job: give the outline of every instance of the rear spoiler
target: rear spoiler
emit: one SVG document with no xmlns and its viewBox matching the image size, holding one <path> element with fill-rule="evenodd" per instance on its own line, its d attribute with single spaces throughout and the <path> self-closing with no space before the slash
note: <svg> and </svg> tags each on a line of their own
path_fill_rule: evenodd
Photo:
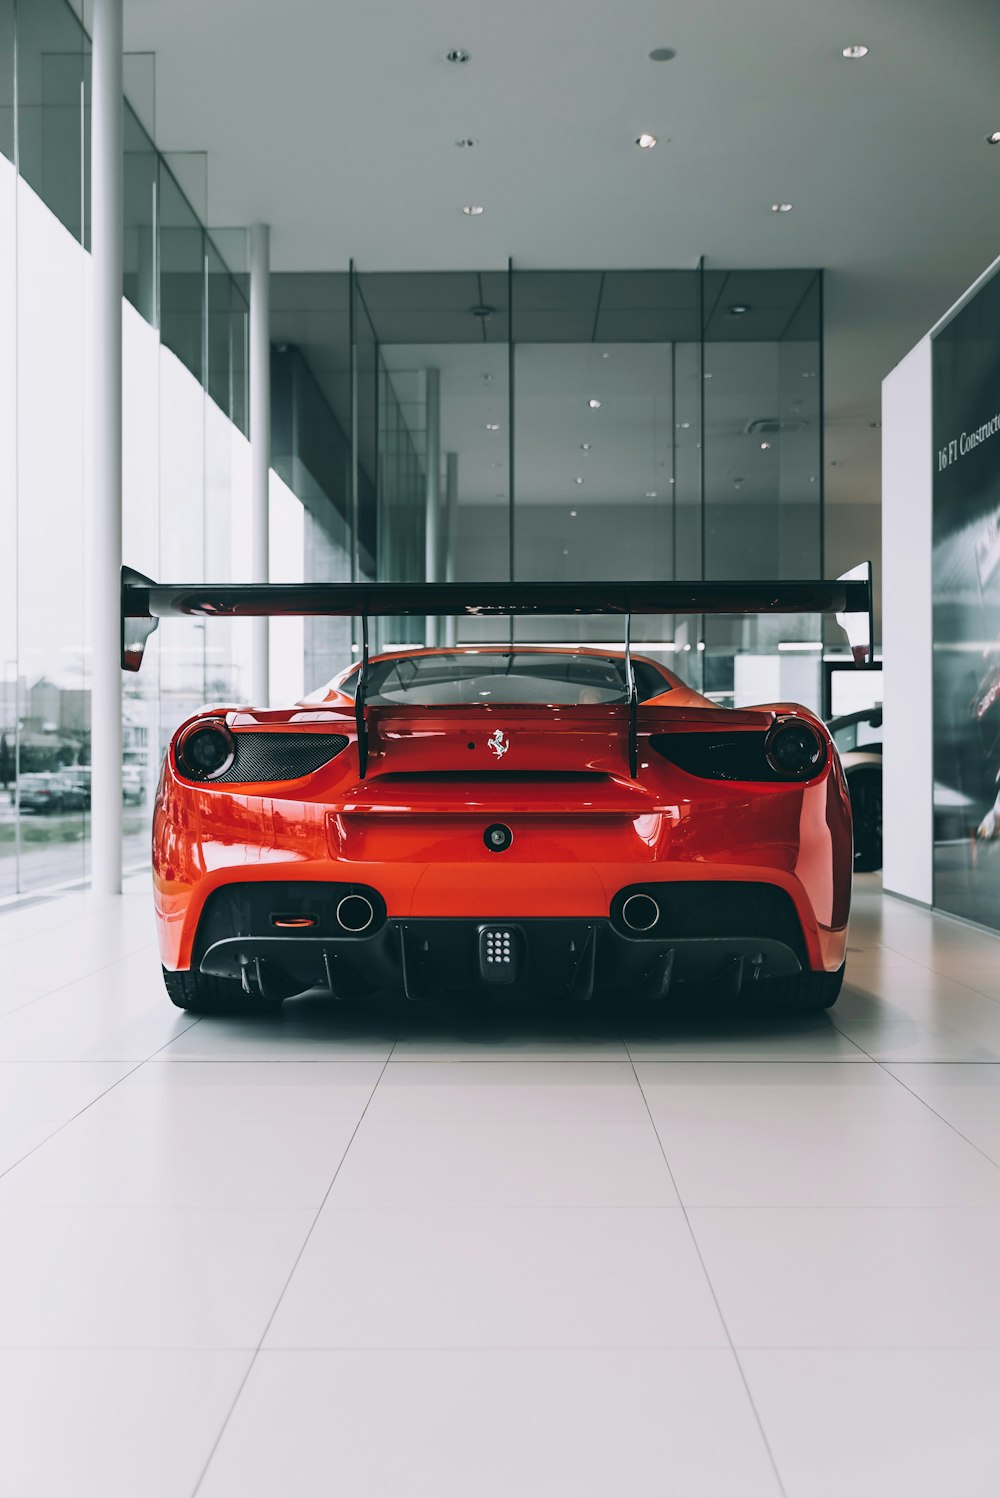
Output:
<svg viewBox="0 0 1000 1498">
<path fill-rule="evenodd" d="M 435 583 L 161 584 L 124 566 L 121 574 L 122 669 L 138 672 L 147 640 L 161 618 L 190 616 L 228 618 L 272 616 L 319 616 L 360 617 L 362 624 L 362 657 L 355 702 L 361 775 L 365 773 L 367 754 L 365 711 L 368 665 L 368 619 L 389 616 L 622 616 L 626 619 L 625 654 L 630 713 L 630 765 L 635 775 L 637 695 L 631 659 L 631 616 L 638 614 L 710 614 L 731 615 L 833 613 L 847 632 L 857 665 L 871 664 L 873 644 L 871 563 L 867 562 L 836 580 L 689 582 L 523 583 Z"/>
</svg>

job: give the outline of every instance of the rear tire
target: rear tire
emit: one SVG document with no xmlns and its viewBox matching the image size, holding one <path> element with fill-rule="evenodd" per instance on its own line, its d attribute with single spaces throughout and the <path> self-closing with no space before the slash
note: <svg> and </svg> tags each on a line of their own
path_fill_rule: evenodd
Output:
<svg viewBox="0 0 1000 1498">
<path fill-rule="evenodd" d="M 767 998 L 777 1008 L 797 1013 L 817 1012 L 830 1008 L 836 1001 L 842 988 L 846 963 L 836 973 L 805 971 L 790 977 L 769 980 L 766 984 Z"/>
<path fill-rule="evenodd" d="M 280 1010 L 282 1000 L 265 999 L 260 994 L 247 994 L 239 982 L 193 970 L 171 971 L 163 968 L 163 978 L 167 993 L 173 1004 L 192 1013 L 223 1015 L 250 1015 L 273 1014 Z"/>
</svg>

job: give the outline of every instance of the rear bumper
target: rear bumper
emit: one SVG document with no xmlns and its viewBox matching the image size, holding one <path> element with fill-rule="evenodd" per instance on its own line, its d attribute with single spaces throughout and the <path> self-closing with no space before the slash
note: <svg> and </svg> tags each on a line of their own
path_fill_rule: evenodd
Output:
<svg viewBox="0 0 1000 1498">
<path fill-rule="evenodd" d="M 515 989 L 584 1001 L 603 991 L 657 1001 L 677 986 L 706 985 L 735 997 L 745 985 L 798 973 L 809 965 L 803 933 L 790 898 L 775 887 L 761 884 L 647 884 L 619 890 L 607 918 L 491 918 L 487 912 L 473 918 L 390 919 L 376 891 L 358 884 L 302 882 L 233 884 L 219 890 L 206 905 L 196 939 L 192 965 L 207 973 L 241 981 L 245 989 L 279 999 L 317 987 L 351 1000 L 381 989 L 400 990 L 412 1001 L 493 989 Z M 660 911 L 648 931 L 628 931 L 622 912 L 627 899 L 638 892 Z M 369 899 L 372 916 L 361 931 L 344 930 L 337 911 Z"/>
<path fill-rule="evenodd" d="M 584 921 L 593 926 L 609 921 L 617 891 L 639 883 L 677 890 L 725 884 L 780 890 L 794 906 L 808 970 L 836 972 L 844 962 L 852 869 L 850 810 L 836 760 L 824 775 L 808 785 L 755 786 L 695 780 L 667 767 L 677 787 L 643 795 L 646 810 L 599 807 L 586 786 L 579 787 L 574 809 L 555 809 L 546 788 L 457 787 L 450 812 L 430 812 L 412 797 L 391 801 L 392 781 L 382 781 L 377 811 L 346 804 L 248 795 L 183 785 L 166 769 L 154 817 L 153 856 L 155 897 L 162 961 L 167 969 L 187 969 L 200 960 L 196 948 L 204 909 L 221 889 L 258 883 L 323 884 L 358 882 L 376 890 L 396 928 L 424 921 Z M 490 825 L 500 822 L 510 829 L 513 842 L 502 852 L 491 851 L 483 842 Z M 720 930 L 714 936 L 767 936 L 759 925 L 750 931 Z"/>
</svg>

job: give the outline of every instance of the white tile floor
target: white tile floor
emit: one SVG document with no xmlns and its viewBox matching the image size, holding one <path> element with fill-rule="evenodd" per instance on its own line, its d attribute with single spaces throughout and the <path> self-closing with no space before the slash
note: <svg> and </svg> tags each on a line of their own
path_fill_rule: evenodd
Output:
<svg viewBox="0 0 1000 1498">
<path fill-rule="evenodd" d="M 292 1003 L 277 1022 L 193 1020 L 170 1007 L 161 986 L 146 892 L 138 882 L 120 902 L 71 895 L 0 915 L 0 1489 L 19 1498 L 245 1498 L 342 1494 L 360 1498 L 677 1494 L 689 1498 L 997 1498 L 1000 1466 L 1000 940 L 882 897 L 871 878 L 858 891 L 847 989 L 831 1015 L 804 1019 L 655 1020 L 620 1027 L 595 1017 L 466 1021 Z"/>
</svg>

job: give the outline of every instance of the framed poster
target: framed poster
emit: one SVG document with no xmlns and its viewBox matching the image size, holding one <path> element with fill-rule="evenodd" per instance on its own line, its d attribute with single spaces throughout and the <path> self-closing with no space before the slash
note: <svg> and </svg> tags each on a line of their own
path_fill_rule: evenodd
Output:
<svg viewBox="0 0 1000 1498">
<path fill-rule="evenodd" d="M 932 347 L 933 447 L 933 559 L 934 905 L 948 912 L 1000 930 L 1000 276 L 994 276 L 934 335 Z"/>
</svg>

